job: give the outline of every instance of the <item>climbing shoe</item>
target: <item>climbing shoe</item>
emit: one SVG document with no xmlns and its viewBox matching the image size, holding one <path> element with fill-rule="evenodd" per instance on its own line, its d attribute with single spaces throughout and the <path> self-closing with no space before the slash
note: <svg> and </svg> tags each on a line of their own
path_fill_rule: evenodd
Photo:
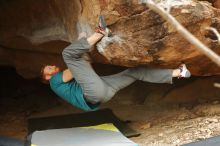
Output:
<svg viewBox="0 0 220 146">
<path fill-rule="evenodd" d="M 180 75 L 179 78 L 189 78 L 191 75 L 190 71 L 188 70 L 185 64 L 181 64 L 179 67 L 180 71 Z"/>
</svg>

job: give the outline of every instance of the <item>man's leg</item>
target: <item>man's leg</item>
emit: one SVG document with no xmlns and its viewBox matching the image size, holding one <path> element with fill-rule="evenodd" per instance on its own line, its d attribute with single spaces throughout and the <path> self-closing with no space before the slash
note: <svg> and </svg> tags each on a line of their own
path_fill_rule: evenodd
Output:
<svg viewBox="0 0 220 146">
<path fill-rule="evenodd" d="M 75 60 L 81 58 L 83 54 L 89 51 L 89 49 L 91 49 L 93 45 L 99 41 L 103 36 L 102 34 L 98 33 L 94 33 L 93 35 L 88 38 L 83 37 L 78 40 L 74 42 L 70 45 L 65 48 L 62 53 L 63 56 L 65 60 L 64 61 L 68 60 L 67 61 L 67 62 L 72 60 L 73 59 Z"/>
<path fill-rule="evenodd" d="M 117 74 L 108 76 L 102 76 L 101 79 L 112 88 L 113 95 L 120 90 L 126 87 L 131 84 L 135 81 L 138 80 L 155 83 L 172 83 L 173 71 L 175 70 L 167 69 L 152 69 L 141 67 L 131 68 Z M 104 100 L 107 101 L 109 100 L 113 97 L 108 97 Z"/>
<path fill-rule="evenodd" d="M 136 68 L 132 68 L 128 70 L 127 75 L 135 78 L 138 80 L 154 83 L 170 83 L 171 85 L 173 77 L 175 77 L 173 73 L 175 71 L 172 69 L 162 69 L 148 68 L 142 67 L 138 67 Z"/>
<path fill-rule="evenodd" d="M 90 102 L 94 103 L 99 102 L 103 102 L 104 98 L 107 97 L 112 96 L 113 92 L 111 92 L 111 88 L 97 75 L 91 66 L 89 62 L 85 61 L 82 56 L 85 52 L 89 51 L 89 50 L 97 41 L 101 39 L 103 35 L 99 34 L 100 33 L 95 33 L 95 34 L 88 38 L 89 39 L 83 38 L 75 42 L 63 50 L 63 51 L 62 55 L 65 62 L 73 75 L 73 76 L 77 82 L 78 83 L 79 83 L 84 93 L 85 98 Z"/>
<path fill-rule="evenodd" d="M 127 75 L 128 70 L 124 70 L 126 71 L 123 71 L 119 73 L 113 75 L 105 76 L 101 76 L 101 78 L 109 87 L 109 92 L 111 92 L 110 96 L 105 97 L 104 102 L 106 102 L 112 98 L 119 90 L 124 88 L 136 81 L 136 80 L 138 80 L 133 77 Z"/>
</svg>

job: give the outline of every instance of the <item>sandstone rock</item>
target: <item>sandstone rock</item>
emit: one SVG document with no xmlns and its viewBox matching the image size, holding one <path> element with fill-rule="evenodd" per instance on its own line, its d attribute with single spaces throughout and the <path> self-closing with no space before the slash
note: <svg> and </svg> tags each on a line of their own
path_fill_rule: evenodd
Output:
<svg viewBox="0 0 220 146">
<path fill-rule="evenodd" d="M 41 65 L 49 63 L 58 64 L 65 68 L 61 55 L 61 52 L 64 47 L 77 38 L 77 24 L 83 26 L 89 26 L 86 31 L 91 32 L 96 25 L 98 16 L 101 14 L 105 16 L 107 23 L 114 34 L 119 37 L 118 42 L 112 44 L 105 48 L 104 52 L 100 53 L 96 51 L 90 52 L 95 62 L 131 67 L 140 65 L 147 66 L 151 66 L 165 68 L 176 68 L 181 62 L 185 62 L 189 67 L 193 75 L 199 75 L 199 76 L 220 74 L 220 69 L 206 57 L 198 51 L 178 34 L 174 28 L 173 28 L 158 15 L 151 11 L 144 5 L 139 3 L 139 0 L 134 0 L 130 1 L 124 0 L 89 0 L 68 0 L 70 1 L 54 0 L 38 1 L 30 0 L 12 1 L 2 0 L 0 3 L 0 46 L 1 63 L 15 66 L 20 74 L 26 77 L 32 77 L 37 76 Z M 220 30 L 220 11 L 207 2 L 203 2 L 191 1 L 190 5 L 182 5 L 171 8 L 171 14 L 191 32 L 215 52 L 220 53 L 219 45 L 216 41 L 216 37 L 213 33 L 206 30 L 205 28 L 211 26 Z"/>
<path fill-rule="evenodd" d="M 219 0 L 205 0 L 211 3 L 214 7 L 219 8 L 218 6 Z M 202 1 L 204 0 L 200 0 L 198 1 Z"/>
<path fill-rule="evenodd" d="M 204 75 L 219 74 L 219 68 L 215 65 L 207 58 L 195 49 L 195 47 L 190 44 L 186 41 L 166 22 L 153 12 L 148 10 L 141 13 L 134 15 L 131 17 L 120 18 L 118 21 L 110 26 L 114 33 L 122 38 L 123 41 L 119 43 L 115 43 L 106 48 L 103 54 L 108 60 L 110 62 L 117 65 L 130 66 L 144 65 L 162 67 L 168 67 L 170 68 L 178 66 L 182 61 L 188 64 L 191 71 L 194 75 Z M 181 23 L 204 43 L 208 46 L 214 50 L 219 53 L 219 45 L 212 40 L 216 38 L 211 33 L 206 31 L 205 28 L 209 26 L 218 26 L 218 19 L 219 11 L 211 7 L 208 3 L 202 2 L 196 3 L 192 1 L 191 5 L 186 5 L 179 7 L 175 7 L 171 12 L 177 19 Z M 182 10 L 188 10 L 183 12 Z"/>
<path fill-rule="evenodd" d="M 212 0 L 213 5 L 217 8 L 220 8 L 220 1 L 218 0 Z"/>
</svg>

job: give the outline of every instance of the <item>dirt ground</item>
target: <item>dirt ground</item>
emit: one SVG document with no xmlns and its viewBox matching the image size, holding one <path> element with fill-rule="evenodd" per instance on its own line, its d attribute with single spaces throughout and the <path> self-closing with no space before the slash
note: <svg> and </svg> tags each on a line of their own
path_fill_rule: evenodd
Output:
<svg viewBox="0 0 220 146">
<path fill-rule="evenodd" d="M 195 141 L 202 140 L 216 135 L 220 135 L 220 99 L 218 89 L 214 88 L 208 90 L 207 97 L 206 99 L 200 97 L 205 94 L 202 91 L 204 86 L 199 86 L 198 91 L 194 90 L 194 92 L 188 90 L 189 86 L 200 84 L 202 83 L 206 84 L 210 83 L 210 79 L 201 81 L 196 79 L 191 81 L 187 84 L 177 84 L 180 85 L 185 85 L 180 88 L 172 87 L 172 91 L 161 98 L 159 103 L 149 99 L 154 97 L 160 93 L 153 93 L 147 99 L 141 103 L 142 99 L 137 102 L 130 98 L 123 100 L 118 97 L 124 95 L 120 93 L 111 101 L 100 107 L 103 108 L 111 108 L 116 115 L 121 119 L 131 121 L 130 126 L 141 133 L 140 136 L 131 138 L 131 140 L 137 143 L 141 146 L 160 146 L 169 145 L 173 146 L 185 144 Z M 58 115 L 81 112 L 83 112 L 64 102 L 54 95 L 46 85 L 43 85 L 33 80 L 24 80 L 21 78 L 12 78 L 13 84 L 7 84 L 11 81 L 4 82 L 1 84 L 0 113 L 0 136 L 8 136 L 24 140 L 27 133 L 27 119 L 30 117 L 38 117 Z M 180 90 L 178 94 L 189 96 L 189 93 L 197 92 L 198 98 L 201 100 L 190 102 L 166 102 L 175 97 L 177 90 Z M 215 96 L 215 99 L 210 97 Z"/>
</svg>

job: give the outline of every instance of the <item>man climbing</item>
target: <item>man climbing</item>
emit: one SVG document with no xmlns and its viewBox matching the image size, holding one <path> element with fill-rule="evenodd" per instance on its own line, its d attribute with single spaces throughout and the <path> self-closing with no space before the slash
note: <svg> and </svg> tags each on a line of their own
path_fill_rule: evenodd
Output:
<svg viewBox="0 0 220 146">
<path fill-rule="evenodd" d="M 88 111 L 97 109 L 100 104 L 106 102 L 112 98 L 119 90 L 124 88 L 137 80 L 155 83 L 172 83 L 172 77 L 181 77 L 186 78 L 190 77 L 190 73 L 187 68 L 185 64 L 183 64 L 177 69 L 156 69 L 141 67 L 130 68 L 117 74 L 112 75 L 108 76 L 98 76 L 93 69 L 88 61 L 85 60 L 82 56 L 91 49 L 93 45 L 94 45 L 104 37 L 109 35 L 110 31 L 101 24 L 103 23 L 99 23 L 99 26 L 95 33 L 90 36 L 91 37 L 86 38 L 84 33 L 80 33 L 80 38 L 64 49 L 62 53 L 64 60 L 68 68 L 63 71 L 60 71 L 59 67 L 55 66 L 49 65 L 44 66 L 42 70 L 42 78 L 50 83 L 51 89 L 59 96 L 71 104 L 81 109 Z"/>
</svg>

